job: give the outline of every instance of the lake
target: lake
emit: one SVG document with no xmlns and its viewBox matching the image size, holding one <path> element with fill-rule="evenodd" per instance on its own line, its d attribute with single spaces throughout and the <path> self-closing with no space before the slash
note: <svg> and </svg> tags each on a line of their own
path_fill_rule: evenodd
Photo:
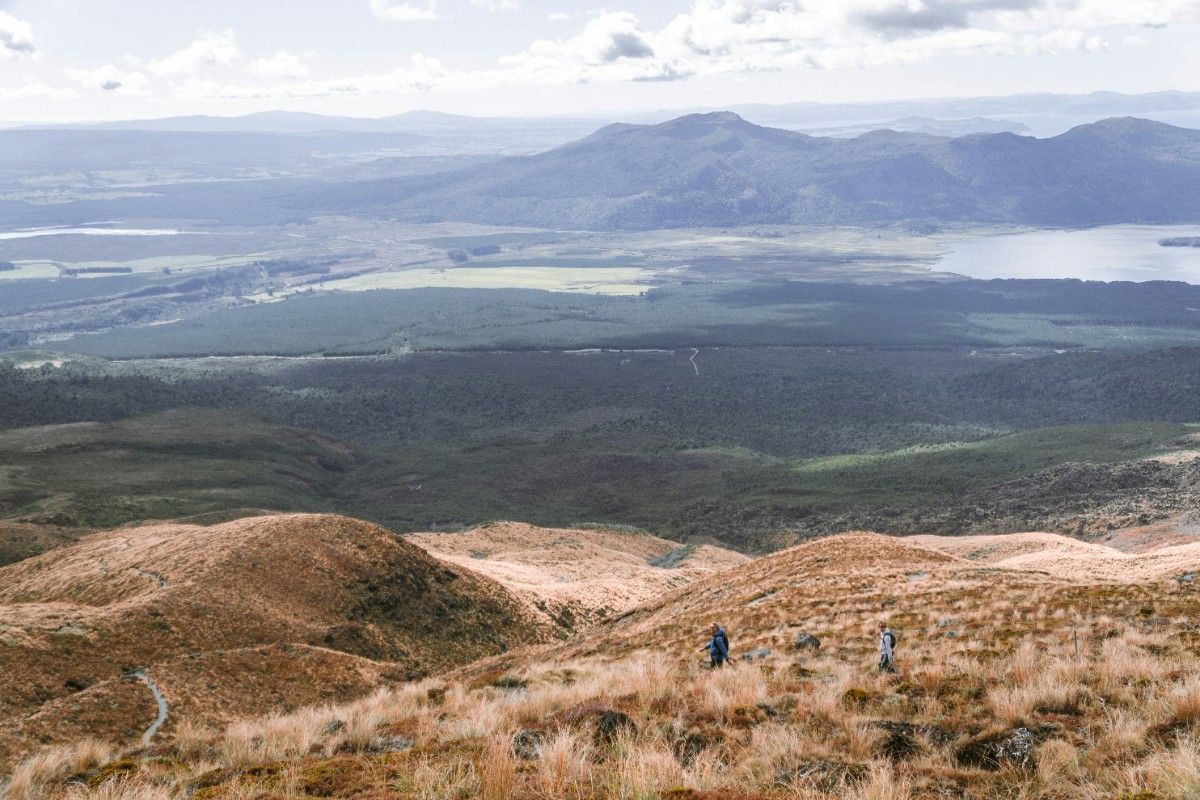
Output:
<svg viewBox="0 0 1200 800">
<path fill-rule="evenodd" d="M 950 272 L 974 278 L 1074 278 L 1087 280 L 1126 281 L 1172 280 L 1200 284 L 1200 248 L 1161 247 L 1158 240 L 1171 237 L 1200 235 L 1200 226 L 1159 226 L 1122 225 L 1080 230 L 1045 230 L 1007 234 L 946 237 L 940 241 L 949 251 L 932 267 L 939 272 Z"/>
<path fill-rule="evenodd" d="M 55 236 L 73 235 L 96 236 L 165 236 L 178 235 L 185 232 L 172 229 L 98 228 L 55 228 L 39 228 L 0 232 L 0 240 L 8 240 Z"/>
</svg>

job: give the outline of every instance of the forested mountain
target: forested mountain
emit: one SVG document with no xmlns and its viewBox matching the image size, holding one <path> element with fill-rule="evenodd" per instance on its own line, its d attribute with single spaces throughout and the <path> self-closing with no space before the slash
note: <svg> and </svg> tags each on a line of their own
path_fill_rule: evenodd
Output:
<svg viewBox="0 0 1200 800">
<path fill-rule="evenodd" d="M 1200 221 L 1200 132 L 1133 118 L 1112 119 L 1078 127 L 1054 138 L 1040 139 L 1005 133 L 950 138 L 880 130 L 851 139 L 828 138 L 757 126 L 730 112 L 689 115 L 659 125 L 610 125 L 583 139 L 535 156 L 511 158 L 460 172 L 359 184 L 325 195 L 324 202 L 418 220 L 456 220 L 569 228 L 634 229 L 767 223 L 844 224 L 987 222 L 1072 226 L 1128 222 L 1165 223 Z"/>
</svg>

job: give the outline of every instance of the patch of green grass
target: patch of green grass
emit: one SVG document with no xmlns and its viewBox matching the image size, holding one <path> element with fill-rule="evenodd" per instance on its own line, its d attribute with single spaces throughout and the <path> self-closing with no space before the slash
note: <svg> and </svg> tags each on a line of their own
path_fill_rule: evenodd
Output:
<svg viewBox="0 0 1200 800">
<path fill-rule="evenodd" d="M 1041 429 L 979 441 L 920 445 L 880 454 L 847 454 L 802 461 L 791 468 L 798 480 L 800 493 L 819 503 L 857 502 L 867 504 L 882 502 L 916 502 L 928 497 L 952 495 L 1006 481 L 1066 462 L 1108 463 L 1160 454 L 1171 448 L 1169 444 L 1187 433 L 1190 426 L 1173 423 L 1125 423 L 1112 425 L 1080 425 Z"/>
</svg>

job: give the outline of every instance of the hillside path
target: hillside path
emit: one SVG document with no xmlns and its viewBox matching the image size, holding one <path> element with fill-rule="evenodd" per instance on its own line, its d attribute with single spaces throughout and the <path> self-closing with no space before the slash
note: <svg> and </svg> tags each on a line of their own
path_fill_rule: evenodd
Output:
<svg viewBox="0 0 1200 800">
<path fill-rule="evenodd" d="M 154 736 L 165 722 L 169 713 L 168 704 L 164 696 L 155 682 L 144 669 L 138 669 L 132 675 L 145 684 L 153 696 L 157 706 L 157 715 L 155 719 L 143 734 L 141 741 L 142 747 L 149 746 Z"/>
</svg>

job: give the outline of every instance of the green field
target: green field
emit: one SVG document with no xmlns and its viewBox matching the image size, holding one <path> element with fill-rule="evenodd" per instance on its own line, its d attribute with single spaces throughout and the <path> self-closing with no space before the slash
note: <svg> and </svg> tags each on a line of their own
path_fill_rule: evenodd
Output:
<svg viewBox="0 0 1200 800">
<path fill-rule="evenodd" d="M 832 508 L 842 508 L 851 503 L 876 504 L 912 504 L 955 495 L 990 486 L 1068 462 L 1106 463 L 1147 457 L 1178 449 L 1180 440 L 1197 430 L 1195 426 L 1172 423 L 1122 423 L 1110 425 L 1066 426 L 1033 430 L 981 441 L 916 446 L 879 454 L 839 455 L 803 461 L 791 467 L 796 481 L 788 494 L 794 499 Z"/>
</svg>

